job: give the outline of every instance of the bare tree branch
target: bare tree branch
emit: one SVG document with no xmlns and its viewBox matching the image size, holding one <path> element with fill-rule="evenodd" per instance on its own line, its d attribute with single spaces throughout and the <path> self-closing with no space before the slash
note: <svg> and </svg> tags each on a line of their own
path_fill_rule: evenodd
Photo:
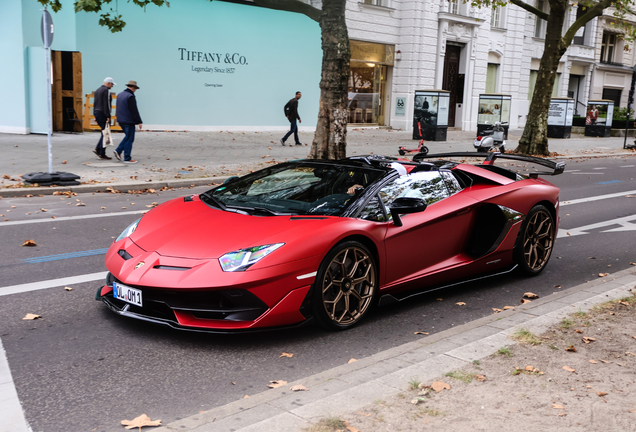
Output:
<svg viewBox="0 0 636 432">
<path fill-rule="evenodd" d="M 514 4 L 522 8 L 542 19 L 547 21 L 548 19 L 549 14 L 534 7 L 520 0 L 510 0 L 510 3 Z"/>
<path fill-rule="evenodd" d="M 587 8 L 587 11 L 570 26 L 565 34 L 562 39 L 561 43 L 567 48 L 571 43 L 577 31 L 583 26 L 593 19 L 603 14 L 603 10 L 607 8 L 614 3 L 612 0 L 603 0 Z"/>
<path fill-rule="evenodd" d="M 265 8 L 299 13 L 303 14 L 315 21 L 319 22 L 322 11 L 306 3 L 296 0 L 253 0 L 254 4 Z"/>
</svg>

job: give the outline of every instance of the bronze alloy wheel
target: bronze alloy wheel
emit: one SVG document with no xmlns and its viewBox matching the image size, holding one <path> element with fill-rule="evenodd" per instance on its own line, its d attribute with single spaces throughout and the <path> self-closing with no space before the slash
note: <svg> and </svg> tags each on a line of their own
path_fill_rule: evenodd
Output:
<svg viewBox="0 0 636 432">
<path fill-rule="evenodd" d="M 316 280 L 315 310 L 321 323 L 326 327 L 336 329 L 343 329 L 348 328 L 356 324 L 370 308 L 376 288 L 377 280 L 377 271 L 375 261 L 365 246 L 356 242 L 346 242 L 336 247 L 327 255 Z"/>
<path fill-rule="evenodd" d="M 543 270 L 550 258 L 553 246 L 555 229 L 552 214 L 543 206 L 535 206 L 528 215 L 522 228 L 521 249 L 524 253 L 520 263 L 526 272 L 530 274 L 537 274 Z"/>
</svg>

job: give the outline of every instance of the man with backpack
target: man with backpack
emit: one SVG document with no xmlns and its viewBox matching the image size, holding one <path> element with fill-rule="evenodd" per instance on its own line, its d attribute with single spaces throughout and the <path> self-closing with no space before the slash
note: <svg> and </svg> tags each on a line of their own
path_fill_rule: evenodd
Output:
<svg viewBox="0 0 636 432">
<path fill-rule="evenodd" d="M 294 134 L 295 144 L 297 146 L 302 146 L 302 144 L 299 140 L 298 133 L 298 126 L 295 120 L 298 120 L 298 122 L 302 122 L 298 114 L 298 101 L 302 96 L 300 91 L 297 91 L 294 98 L 288 101 L 284 108 L 285 115 L 290 122 L 290 129 L 288 133 L 280 140 L 281 145 L 285 146 L 285 142 L 289 136 L 293 133 Z"/>
</svg>

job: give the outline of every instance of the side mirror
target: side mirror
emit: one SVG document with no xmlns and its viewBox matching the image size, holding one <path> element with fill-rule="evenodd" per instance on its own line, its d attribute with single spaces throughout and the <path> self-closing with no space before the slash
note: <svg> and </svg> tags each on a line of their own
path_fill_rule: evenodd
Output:
<svg viewBox="0 0 636 432">
<path fill-rule="evenodd" d="M 405 214 L 418 213 L 423 211 L 426 209 L 427 205 L 426 201 L 420 198 L 401 197 L 395 200 L 390 206 L 390 210 L 393 220 L 394 225 L 399 227 L 403 225 L 402 220 L 401 222 L 400 214 Z"/>
<path fill-rule="evenodd" d="M 239 178 L 238 176 L 231 176 L 227 178 L 223 183 L 224 184 L 231 182 Z"/>
</svg>

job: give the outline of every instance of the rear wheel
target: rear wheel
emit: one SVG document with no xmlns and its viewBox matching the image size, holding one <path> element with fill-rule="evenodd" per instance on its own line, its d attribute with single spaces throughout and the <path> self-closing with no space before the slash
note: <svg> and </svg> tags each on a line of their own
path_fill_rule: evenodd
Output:
<svg viewBox="0 0 636 432">
<path fill-rule="evenodd" d="M 323 327 L 334 330 L 344 330 L 355 326 L 367 313 L 371 307 L 377 288 L 378 274 L 376 262 L 366 246 L 358 242 L 352 241 L 347 241 L 336 246 L 328 253 L 320 267 L 314 287 L 313 298 L 313 311 L 316 318 Z"/>
<path fill-rule="evenodd" d="M 553 217 L 550 211 L 544 205 L 537 205 L 531 209 L 522 225 L 515 249 L 515 260 L 518 265 L 521 272 L 528 275 L 536 275 L 543 271 L 549 260 L 552 252 L 554 241 L 555 226 Z"/>
</svg>

